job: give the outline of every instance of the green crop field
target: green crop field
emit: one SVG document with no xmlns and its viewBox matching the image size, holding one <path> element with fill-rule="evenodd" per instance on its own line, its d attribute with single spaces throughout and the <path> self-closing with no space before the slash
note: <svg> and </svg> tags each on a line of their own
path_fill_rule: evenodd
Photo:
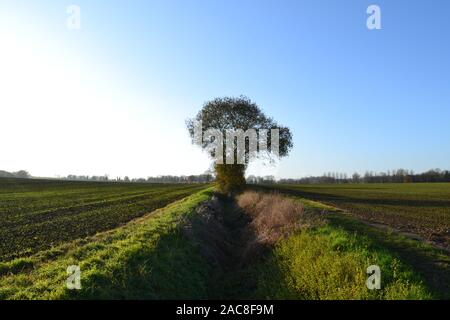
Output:
<svg viewBox="0 0 450 320">
<path fill-rule="evenodd" d="M 266 218 L 257 221 L 254 214 L 239 206 L 237 198 L 217 193 L 212 184 L 154 184 L 23 179 L 0 179 L 0 299 L 234 299 L 448 299 L 450 292 L 450 256 L 447 251 L 421 241 L 359 221 L 372 220 L 425 235 L 431 229 L 435 239 L 444 239 L 448 234 L 450 184 L 275 185 L 255 187 L 263 189 L 268 197 L 276 190 L 289 194 L 289 200 L 302 205 L 296 224 L 285 224 L 290 220 L 276 220 L 293 208 L 285 203 L 275 209 L 272 199 L 265 208 L 258 199 L 258 212 L 265 212 Z M 382 272 L 382 289 L 371 291 L 366 286 L 366 267 L 377 264 Z M 82 288 L 74 291 L 66 286 L 67 266 L 80 266 Z M 278 227 L 284 230 L 273 243 L 264 243 L 264 236 L 275 235 Z M 252 220 L 262 223 L 258 229 Z"/>
<path fill-rule="evenodd" d="M 200 184 L 184 185 L 123 183 L 58 181 L 54 180 L 0 179 L 0 260 L 6 260 L 27 255 L 59 244 L 68 241 L 92 235 L 98 232 L 111 229 L 149 212 L 189 195 L 206 187 Z"/>
<path fill-rule="evenodd" d="M 354 216 L 361 219 L 389 225 L 401 231 L 414 233 L 443 246 L 450 247 L 450 183 L 400 183 L 398 184 L 331 184 L 279 185 L 270 187 L 286 193 L 332 205 L 345 210 Z"/>
</svg>

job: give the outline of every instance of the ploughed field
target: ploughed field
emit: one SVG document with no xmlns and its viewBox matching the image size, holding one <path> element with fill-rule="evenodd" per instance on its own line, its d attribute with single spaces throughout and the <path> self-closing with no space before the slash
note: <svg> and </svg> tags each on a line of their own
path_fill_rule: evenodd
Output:
<svg viewBox="0 0 450 320">
<path fill-rule="evenodd" d="M 345 210 L 354 216 L 371 222 L 385 224 L 404 232 L 409 232 L 417 234 L 440 245 L 450 248 L 450 183 L 401 183 L 397 184 L 356 184 L 284 185 L 270 186 L 282 192 L 332 205 Z"/>
<path fill-rule="evenodd" d="M 209 186 L 202 184 L 152 184 L 130 183 L 94 182 L 76 182 L 70 181 L 0 178 L 0 260 L 7 260 L 50 248 L 64 242 L 89 236 L 105 230 L 112 229 L 142 215 L 199 191 Z"/>
<path fill-rule="evenodd" d="M 308 200 L 303 196 L 284 197 L 273 193 L 274 185 L 264 192 L 246 192 L 235 197 L 216 193 L 213 185 L 170 185 L 1 179 L 0 184 L 0 299 L 275 299 L 448 299 L 450 292 L 450 261 L 447 252 L 396 233 L 373 227 L 354 219 L 335 207 Z M 367 266 L 378 266 L 382 274 L 380 291 L 367 288 Z M 74 265 L 80 270 L 79 291 L 69 287 L 68 267 Z M 303 192 L 289 187 L 286 192 Z"/>
</svg>

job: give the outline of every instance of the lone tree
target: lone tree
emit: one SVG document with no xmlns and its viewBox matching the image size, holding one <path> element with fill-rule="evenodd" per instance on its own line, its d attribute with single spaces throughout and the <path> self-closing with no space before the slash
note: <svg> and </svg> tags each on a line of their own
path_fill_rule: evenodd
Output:
<svg viewBox="0 0 450 320">
<path fill-rule="evenodd" d="M 240 191 L 245 185 L 245 172 L 254 155 L 253 151 L 257 153 L 259 158 L 272 163 L 277 159 L 288 155 L 293 146 L 292 135 L 289 128 L 278 125 L 272 118 L 265 115 L 258 106 L 246 97 L 242 96 L 237 98 L 233 97 L 216 98 L 205 103 L 202 108 L 195 117 L 187 120 L 186 124 L 193 143 L 200 145 L 215 161 L 214 167 L 216 174 L 216 179 L 222 192 L 226 193 Z M 259 131 L 259 139 L 257 144 L 253 143 L 255 138 L 251 131 Z M 233 135 L 229 132 L 240 132 L 243 144 L 239 149 L 239 135 Z M 229 163 L 230 156 L 234 159 L 242 159 L 240 161 Z M 211 135 L 211 129 L 217 134 Z M 245 153 L 240 152 L 244 146 Z M 231 147 L 228 142 L 232 141 Z M 199 122 L 201 125 L 199 132 Z M 237 138 L 237 147 L 235 143 Z M 216 133 L 220 132 L 220 136 Z"/>
</svg>

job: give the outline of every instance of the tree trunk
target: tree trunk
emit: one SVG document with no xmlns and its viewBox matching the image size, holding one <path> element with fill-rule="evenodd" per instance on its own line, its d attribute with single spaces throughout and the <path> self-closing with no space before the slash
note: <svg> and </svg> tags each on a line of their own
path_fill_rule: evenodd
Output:
<svg viewBox="0 0 450 320">
<path fill-rule="evenodd" d="M 235 164 L 215 164 L 216 178 L 217 183 L 218 181 L 220 191 L 224 193 L 233 193 L 241 191 L 245 186 L 246 182 L 245 177 L 245 165 Z"/>
</svg>

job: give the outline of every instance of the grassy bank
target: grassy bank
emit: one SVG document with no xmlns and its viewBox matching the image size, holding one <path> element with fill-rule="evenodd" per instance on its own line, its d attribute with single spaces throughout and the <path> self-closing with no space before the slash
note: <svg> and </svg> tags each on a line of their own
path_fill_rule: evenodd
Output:
<svg viewBox="0 0 450 320">
<path fill-rule="evenodd" d="M 373 228 L 344 215 L 341 211 L 327 205 L 309 200 L 293 198 L 304 205 L 305 213 L 314 213 L 323 217 L 322 223 L 314 224 L 309 223 L 304 227 L 300 226 L 297 231 L 276 242 L 267 259 L 252 268 L 252 275 L 256 284 L 254 297 L 276 299 L 419 299 L 448 298 L 449 291 L 443 282 L 448 269 L 428 269 L 428 274 L 415 262 L 410 259 L 412 254 L 428 254 L 419 258 L 422 266 L 437 260 L 445 262 L 446 256 L 428 245 L 421 243 L 411 244 L 407 238 Z M 373 264 L 379 266 L 381 271 L 381 290 L 369 290 L 366 285 L 367 276 L 366 269 Z M 410 249 L 409 258 L 400 250 L 399 246 Z M 440 278 L 440 284 L 430 281 L 430 276 Z M 268 212 L 274 212 L 271 204 Z"/>
<path fill-rule="evenodd" d="M 347 233 L 363 235 L 369 242 L 371 247 L 388 252 L 398 260 L 406 264 L 423 280 L 423 284 L 427 287 L 432 294 L 432 297 L 438 299 L 450 299 L 450 254 L 445 250 L 437 248 L 421 239 L 412 238 L 394 231 L 389 228 L 378 228 L 357 220 L 347 215 L 338 212 L 333 214 L 328 214 L 327 219 L 332 226 L 345 230 Z"/>
<path fill-rule="evenodd" d="M 117 229 L 99 234 L 93 237 L 68 243 L 47 251 L 43 251 L 28 258 L 21 258 L 0 264 L 0 299 L 145 299 L 206 298 L 207 291 L 205 280 L 208 273 L 207 266 L 202 260 L 194 246 L 183 237 L 180 227 L 183 221 L 193 213 L 196 206 L 210 197 L 211 191 L 205 190 L 173 203 L 146 216 Z M 66 268 L 70 265 L 80 265 L 82 290 L 68 290 L 66 286 Z"/>
<path fill-rule="evenodd" d="M 274 299 L 400 299 L 429 299 L 433 297 L 419 276 L 409 267 L 393 255 L 389 251 L 373 247 L 369 239 L 363 236 L 349 233 L 342 229 L 328 225 L 303 231 L 293 235 L 277 244 L 269 259 L 257 268 L 258 280 L 258 286 L 255 297 Z M 366 286 L 366 268 L 372 265 L 378 265 L 381 270 L 381 290 L 369 290 Z"/>
</svg>

